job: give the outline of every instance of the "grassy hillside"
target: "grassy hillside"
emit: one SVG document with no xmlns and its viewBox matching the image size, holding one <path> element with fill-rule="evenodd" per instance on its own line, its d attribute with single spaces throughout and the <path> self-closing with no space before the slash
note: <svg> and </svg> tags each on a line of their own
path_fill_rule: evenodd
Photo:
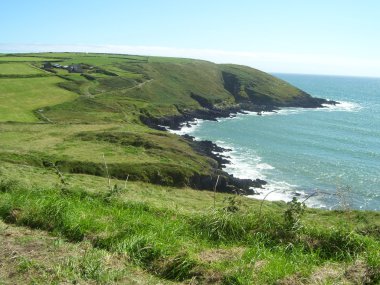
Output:
<svg viewBox="0 0 380 285">
<path fill-rule="evenodd" d="M 100 175 L 104 175 L 102 158 L 104 154 L 110 166 L 111 175 L 120 178 L 124 178 L 130 175 L 132 179 L 175 186 L 190 185 L 194 175 L 211 175 L 216 163 L 198 155 L 185 140 L 172 135 L 151 130 L 141 123 L 140 118 L 158 118 L 183 115 L 199 110 L 207 111 L 211 109 L 227 109 L 237 105 L 239 100 L 226 79 L 226 74 L 233 74 L 235 86 L 240 85 L 243 93 L 248 89 L 273 98 L 273 102 L 278 101 L 292 103 L 293 98 L 308 96 L 301 91 L 278 79 L 254 69 L 240 66 L 220 65 L 205 61 L 186 59 L 117 55 L 69 53 L 47 53 L 39 54 L 2 55 L 0 66 L 0 121 L 25 123 L 36 122 L 43 122 L 48 124 L 29 125 L 25 124 L 3 124 L 1 128 L 5 134 L 1 136 L 0 141 L 3 146 L 0 155 L 10 161 L 31 161 L 35 164 L 58 163 L 63 171 Z M 81 72 L 71 73 L 62 66 L 79 65 Z M 52 66 L 42 69 L 43 62 L 50 62 Z"/>
<path fill-rule="evenodd" d="M 216 193 L 214 206 L 213 192 L 202 192 L 187 188 L 181 189 L 113 179 L 111 184 L 118 186 L 112 190 L 108 189 L 108 179 L 79 174 L 65 175 L 63 184 L 53 169 L 3 163 L 0 169 L 2 177 L 0 185 L 0 216 L 9 226 L 0 223 L 0 243 L 5 250 L 0 253 L 5 257 L 0 268 L 0 280 L 11 283 L 15 282 L 35 284 L 74 282 L 93 284 L 376 284 L 380 279 L 380 239 L 379 235 L 380 213 L 353 211 L 327 211 L 307 209 L 294 224 L 287 214 L 291 208 L 283 203 L 266 203 L 260 212 L 260 202 L 238 196 Z"/>
<path fill-rule="evenodd" d="M 0 89 L 0 120 L 3 121 L 28 122 L 35 122 L 40 121 L 33 112 L 45 106 L 58 104 L 68 100 L 72 100 L 78 96 L 73 93 L 58 87 L 57 84 L 62 83 L 62 79 L 54 77 L 8 78 L 0 78 L 1 82 Z"/>
<path fill-rule="evenodd" d="M 46 72 L 32 66 L 32 65 L 25 63 L 17 63 L 19 64 L 13 63 L 0 63 L 0 76 L 7 76 L 11 77 L 13 76 L 15 77 L 25 75 L 35 75 L 46 74 Z"/>
<path fill-rule="evenodd" d="M 147 57 L 91 54 L 65 54 L 40 54 L 35 59 L 40 61 L 34 63 L 34 67 L 41 67 L 41 61 L 51 58 L 50 62 L 66 66 L 72 64 L 79 64 L 83 67 L 82 74 L 76 73 L 70 73 L 63 69 L 53 68 L 49 69 L 51 76 L 57 76 L 67 80 L 58 84 L 58 86 L 82 96 L 75 101 L 61 105 L 47 104 L 46 116 L 55 122 L 88 122 L 92 120 L 103 121 L 130 121 L 141 115 L 157 117 L 172 115 L 178 115 L 183 111 L 202 109 L 204 104 L 223 108 L 232 106 L 239 102 L 240 97 L 246 97 L 255 104 L 255 95 L 273 99 L 271 103 L 292 104 L 294 98 L 308 96 L 303 92 L 283 81 L 262 72 L 248 67 L 229 65 L 219 65 L 205 61 L 186 59 Z M 8 62 L 5 69 L 0 74 L 18 74 L 12 71 L 12 65 L 16 70 L 16 64 Z M 15 56 L 2 56 L 2 60 L 15 60 Z M 89 115 L 82 117 L 75 112 L 85 113 Z M 31 59 L 30 55 L 23 55 L 20 60 L 24 58 Z M 19 75 L 25 71 L 20 66 Z M 195 94 L 201 101 L 196 99 L 190 94 Z M 237 93 L 230 88 L 239 89 Z"/>
<path fill-rule="evenodd" d="M 222 72 L 226 89 L 236 96 L 236 98 L 242 100 L 248 100 L 255 101 L 262 104 L 266 99 L 273 104 L 284 105 L 298 97 L 308 96 L 304 92 L 288 84 L 282 80 L 276 78 L 266 73 L 243 66 L 229 65 L 222 65 Z"/>
<path fill-rule="evenodd" d="M 244 107 L 317 106 L 319 101 L 281 80 L 252 68 L 234 65 L 221 65 L 199 60 L 123 55 L 67 53 L 0 55 L 0 249 L 0 284 L 310 284 L 376 284 L 380 279 L 380 213 L 353 211 L 326 211 L 302 208 L 298 203 L 264 203 L 239 196 L 212 192 L 218 174 L 225 175 L 217 169 L 217 161 L 205 156 L 186 139 L 163 131 L 150 128 L 143 123 L 144 119 L 178 118 L 223 111 Z M 64 67 L 75 64 L 80 68 L 80 73 L 71 73 Z M 208 191 L 196 191 L 202 181 L 208 181 Z M 60 65 L 41 68 L 45 62 Z"/>
</svg>

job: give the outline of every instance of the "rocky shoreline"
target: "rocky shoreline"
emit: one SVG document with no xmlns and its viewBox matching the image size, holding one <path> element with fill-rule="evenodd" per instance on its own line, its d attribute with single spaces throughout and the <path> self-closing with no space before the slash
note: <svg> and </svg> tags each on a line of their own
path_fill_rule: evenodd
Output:
<svg viewBox="0 0 380 285">
<path fill-rule="evenodd" d="M 230 163 L 229 157 L 223 154 L 232 150 L 221 147 L 209 140 L 197 141 L 191 136 L 186 134 L 182 136 L 197 153 L 211 158 L 217 162 L 214 172 L 211 176 L 196 176 L 191 179 L 191 187 L 203 190 L 211 190 L 215 185 L 217 176 L 219 176 L 218 184 L 216 189 L 218 192 L 235 193 L 235 194 L 252 195 L 256 193 L 252 188 L 264 188 L 262 187 L 268 183 L 266 181 L 259 179 L 251 180 L 253 179 L 243 179 L 237 178 L 223 170 L 226 164 Z"/>
<path fill-rule="evenodd" d="M 244 113 L 247 111 L 252 112 L 256 112 L 259 114 L 262 112 L 272 112 L 278 110 L 282 107 L 314 108 L 324 108 L 323 104 L 337 105 L 339 102 L 320 98 L 308 97 L 302 97 L 302 99 L 297 99 L 285 104 L 267 105 L 257 105 L 250 102 L 243 102 L 229 107 L 223 108 L 212 106 L 203 107 L 203 109 L 189 110 L 183 110 L 177 107 L 179 115 L 167 116 L 157 118 L 155 117 L 140 116 L 141 122 L 154 129 L 165 130 L 168 128 L 174 130 L 179 130 L 183 125 L 195 120 L 195 119 L 210 120 L 215 121 L 219 118 L 234 117 L 238 113 Z"/>
<path fill-rule="evenodd" d="M 257 112 L 259 116 L 262 112 L 272 112 L 278 110 L 282 107 L 319 108 L 324 108 L 323 104 L 329 104 L 334 105 L 340 103 L 320 98 L 307 97 L 303 97 L 287 104 L 275 105 L 258 105 L 248 102 L 240 103 L 227 108 L 219 108 L 212 106 L 205 106 L 201 109 L 188 111 L 179 109 L 180 115 L 162 117 L 157 118 L 141 116 L 140 120 L 149 127 L 159 130 L 180 130 L 184 125 L 188 125 L 196 119 L 209 120 L 215 121 L 219 118 L 234 117 L 238 113 Z M 211 158 L 217 162 L 211 175 L 194 175 L 190 180 L 190 187 L 201 190 L 211 190 L 215 187 L 216 181 L 219 176 L 218 184 L 216 188 L 217 192 L 232 193 L 246 195 L 253 195 L 257 192 L 252 188 L 261 188 L 268 183 L 264 180 L 258 179 L 243 179 L 237 178 L 223 170 L 223 167 L 230 162 L 228 156 L 222 154 L 231 150 L 223 148 L 208 140 L 201 141 L 197 141 L 191 136 L 186 134 L 182 136 L 197 153 Z"/>
</svg>

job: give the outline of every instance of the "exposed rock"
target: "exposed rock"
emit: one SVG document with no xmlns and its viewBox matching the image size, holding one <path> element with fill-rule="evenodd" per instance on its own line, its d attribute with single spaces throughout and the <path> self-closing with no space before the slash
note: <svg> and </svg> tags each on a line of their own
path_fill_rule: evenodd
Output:
<svg viewBox="0 0 380 285">
<path fill-rule="evenodd" d="M 224 74 L 225 87 L 235 98 L 238 104 L 223 108 L 219 108 L 213 105 L 203 97 L 192 93 L 191 97 L 201 105 L 203 109 L 189 110 L 183 110 L 177 106 L 177 110 L 181 114 L 177 115 L 157 118 L 149 116 L 149 114 L 140 115 L 140 120 L 145 124 L 152 128 L 165 131 L 167 127 L 174 130 L 179 130 L 184 125 L 190 126 L 190 122 L 196 119 L 211 120 L 215 121 L 218 118 L 224 118 L 234 116 L 238 113 L 246 113 L 243 111 L 252 111 L 260 114 L 263 112 L 274 112 L 281 107 L 323 108 L 323 104 L 338 104 L 338 102 L 312 97 L 308 94 L 303 92 L 303 96 L 299 96 L 288 102 L 284 103 L 275 102 L 268 96 L 260 94 L 249 94 L 249 98 L 242 97 L 236 93 L 238 89 L 234 78 L 228 75 Z M 231 150 L 220 147 L 210 141 L 195 141 L 193 137 L 185 134 L 184 137 L 197 153 L 210 157 L 217 162 L 214 169 L 214 173 L 209 175 L 201 175 L 197 174 L 191 177 L 189 186 L 201 190 L 211 190 L 215 187 L 216 180 L 219 174 L 219 182 L 216 189 L 218 192 L 235 193 L 249 195 L 253 195 L 257 193 L 251 188 L 261 188 L 268 183 L 260 179 L 239 179 L 221 169 L 230 162 L 224 153 Z"/>
<path fill-rule="evenodd" d="M 215 186 L 218 174 L 219 176 L 219 180 L 216 189 L 219 192 L 232 193 L 248 195 L 257 194 L 250 188 L 260 188 L 268 182 L 260 179 L 251 180 L 253 179 L 243 179 L 237 178 L 221 169 L 226 165 L 224 164 L 231 163 L 226 156 L 221 154 L 231 150 L 229 149 L 223 148 L 210 141 L 195 141 L 193 137 L 188 135 L 182 136 L 187 140 L 194 150 L 203 155 L 205 155 L 215 160 L 217 163 L 214 174 L 210 175 L 196 175 L 192 177 L 190 186 L 198 189 L 207 190 L 212 190 Z"/>
</svg>

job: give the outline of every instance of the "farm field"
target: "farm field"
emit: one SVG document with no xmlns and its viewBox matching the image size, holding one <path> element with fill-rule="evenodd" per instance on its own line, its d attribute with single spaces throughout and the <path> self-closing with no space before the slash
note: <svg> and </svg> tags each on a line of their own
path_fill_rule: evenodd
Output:
<svg viewBox="0 0 380 285">
<path fill-rule="evenodd" d="M 21 78 L 0 78 L 0 121 L 31 122 L 35 122 L 39 121 L 34 112 L 40 108 L 65 102 L 66 101 L 72 100 L 78 96 L 71 92 L 58 87 L 57 84 L 62 83 L 62 79 L 54 77 Z"/>
</svg>

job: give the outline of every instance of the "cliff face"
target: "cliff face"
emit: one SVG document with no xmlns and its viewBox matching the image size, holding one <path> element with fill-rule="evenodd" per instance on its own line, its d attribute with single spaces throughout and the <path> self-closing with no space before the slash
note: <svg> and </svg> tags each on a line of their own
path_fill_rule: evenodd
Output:
<svg viewBox="0 0 380 285">
<path fill-rule="evenodd" d="M 234 65 L 221 65 L 205 62 L 194 61 L 194 62 L 183 64 L 180 67 L 166 64 L 164 69 L 162 65 L 154 66 L 159 72 L 162 75 L 166 74 L 166 80 L 172 81 L 173 77 L 173 73 L 167 71 L 174 68 L 182 71 L 175 75 L 177 89 L 167 90 L 167 94 L 172 101 L 171 106 L 175 108 L 175 112 L 164 114 L 158 114 L 148 111 L 140 116 L 140 120 L 152 127 L 157 127 L 157 125 L 164 125 L 174 129 L 178 128 L 180 124 L 195 118 L 213 120 L 218 117 L 227 117 L 234 113 L 246 110 L 249 111 L 269 111 L 277 109 L 280 107 L 292 107 L 315 108 L 322 107 L 322 104 L 333 103 L 324 99 L 316 98 L 282 80 L 263 72 L 246 66 Z M 179 97 L 179 93 L 183 100 L 176 101 Z M 164 102 L 168 102 L 167 97 Z"/>
<path fill-rule="evenodd" d="M 184 104 L 175 104 L 177 114 L 160 116 L 155 116 L 148 113 L 140 116 L 140 120 L 150 127 L 163 130 L 163 125 L 172 129 L 179 129 L 181 125 L 195 118 L 209 120 L 214 120 L 219 117 L 228 117 L 245 110 L 260 112 L 265 111 L 272 111 L 281 107 L 292 107 L 317 108 L 326 103 L 336 103 L 318 98 L 314 98 L 305 92 L 273 76 L 255 69 L 244 66 L 232 65 L 212 65 L 220 77 L 200 88 L 206 88 L 200 91 L 198 85 L 190 87 L 189 98 L 196 102 L 195 106 L 188 104 L 185 108 Z M 225 151 L 209 141 L 194 141 L 190 136 L 184 136 L 195 151 L 202 155 L 207 156 L 218 163 L 213 168 L 213 173 L 205 175 L 195 175 L 190 178 L 190 186 L 200 189 L 212 189 L 218 176 L 220 177 L 218 191 L 223 192 L 253 194 L 251 187 L 260 188 L 267 183 L 259 179 L 237 179 L 222 170 L 223 165 L 230 161 L 220 153 Z M 215 84 L 219 87 L 214 90 L 207 88 Z M 176 79 L 186 81 L 188 78 L 178 78 Z M 194 69 L 194 74 L 202 70 Z"/>
<path fill-rule="evenodd" d="M 272 111 L 282 107 L 320 108 L 324 104 L 335 104 L 336 102 L 314 97 L 282 80 L 268 74 L 255 69 L 244 66 L 232 65 L 214 65 L 220 73 L 220 80 L 219 84 L 223 86 L 223 94 L 217 92 L 212 95 L 208 93 L 195 93 L 191 90 L 188 97 L 194 102 L 186 105 L 182 104 L 173 104 L 176 108 L 176 114 L 162 115 L 155 115 L 148 112 L 140 116 L 140 120 L 151 127 L 161 129 L 159 126 L 166 126 L 172 129 L 178 129 L 182 124 L 195 118 L 210 120 L 214 120 L 219 117 L 228 117 L 238 112 L 249 111 L 261 112 L 262 111 Z M 224 99 L 220 98 L 226 96 Z"/>
<path fill-rule="evenodd" d="M 236 102 L 240 103 L 251 104 L 258 106 L 285 107 L 296 107 L 313 108 L 322 107 L 322 104 L 329 103 L 326 99 L 314 98 L 305 92 L 280 79 L 268 74 L 255 69 L 243 66 L 231 65 L 222 65 L 221 67 L 224 84 L 224 88 L 230 92 L 234 97 Z"/>
<path fill-rule="evenodd" d="M 24 112 L 35 121 L 39 119 L 45 123 L 35 127 L 29 126 L 34 138 L 20 138 L 18 129 L 12 124 L 8 127 L 16 132 L 13 143 L 6 141 L 2 146 L 4 151 L 0 153 L 0 158 L 17 163 L 22 160 L 38 167 L 47 167 L 54 164 L 65 172 L 104 176 L 104 161 L 100 158 L 105 151 L 108 155 L 109 174 L 113 177 L 172 186 L 190 186 L 195 188 L 212 190 L 219 175 L 218 191 L 231 192 L 242 191 L 247 193 L 251 186 L 260 187 L 266 182 L 257 180 L 239 180 L 221 170 L 228 158 L 214 152 L 223 151 L 211 142 L 197 142 L 189 137 L 183 138 L 150 128 L 164 130 L 163 125 L 174 129 L 195 118 L 214 120 L 219 117 L 227 117 L 245 110 L 256 111 L 269 111 L 283 106 L 306 107 L 320 107 L 326 100 L 313 98 L 304 92 L 279 79 L 250 67 L 235 65 L 222 65 L 200 60 L 122 55 L 68 53 L 22 54 L 12 66 L 12 71 L 19 74 L 8 74 L 13 80 L 2 80 L 6 90 L 15 90 L 4 94 L 3 101 L 9 113 L 19 114 Z M 67 67 L 73 64 L 81 66 L 80 73 L 70 73 Z M 25 103 L 25 94 L 33 97 L 33 107 Z M 26 56 L 33 58 L 34 68 L 30 68 L 30 63 L 22 61 Z M 18 145 L 26 145 L 29 151 L 20 153 Z M 11 62 L 16 56 L 8 56 L 7 60 Z M 61 99 L 49 101 L 54 96 Z M 17 121 L 25 123 L 22 116 Z M 49 68 L 44 70 L 46 60 Z M 68 99 L 61 100 L 63 94 Z M 40 140 L 48 140 L 41 144 Z M 39 69 L 41 74 L 35 72 Z"/>
</svg>

